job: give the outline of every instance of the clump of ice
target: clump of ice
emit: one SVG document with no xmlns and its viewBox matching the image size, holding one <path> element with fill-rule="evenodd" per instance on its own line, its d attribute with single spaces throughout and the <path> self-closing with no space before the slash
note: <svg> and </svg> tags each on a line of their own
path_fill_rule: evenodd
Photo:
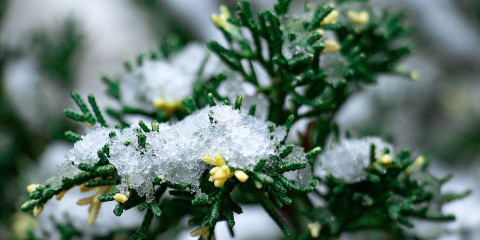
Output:
<svg viewBox="0 0 480 240">
<path fill-rule="evenodd" d="M 188 45 L 180 52 L 172 57 L 169 61 L 163 60 L 145 60 L 141 66 L 134 69 L 133 72 L 126 74 L 121 81 L 120 86 L 120 100 L 123 105 L 139 108 L 149 111 L 154 110 L 153 102 L 160 98 L 167 102 L 178 102 L 192 94 L 194 83 L 197 78 L 197 74 L 204 60 L 208 53 L 206 47 L 199 44 L 195 43 Z M 219 59 L 211 55 L 204 69 L 202 77 L 213 76 L 218 66 Z"/>
<path fill-rule="evenodd" d="M 332 84 L 336 84 L 342 80 L 343 78 L 344 80 L 344 74 L 347 72 L 348 68 L 348 61 L 343 55 L 338 52 L 333 53 L 325 54 L 321 55 L 320 66 L 321 69 L 325 71 L 327 77 L 326 77 L 328 82 Z"/>
<path fill-rule="evenodd" d="M 354 139 L 344 139 L 337 145 L 321 154 L 316 161 L 315 173 L 321 177 L 328 173 L 335 177 L 343 180 L 348 183 L 354 183 L 363 180 L 366 174 L 365 169 L 370 163 L 370 148 L 371 144 L 375 144 L 377 150 L 376 153 L 376 157 L 380 156 L 385 148 L 389 149 L 391 154 L 393 154 L 393 146 L 377 137 L 364 137 L 366 138 Z"/>
<path fill-rule="evenodd" d="M 51 189 L 57 190 L 61 188 L 62 184 L 62 179 L 64 178 L 68 178 L 73 179 L 75 175 L 81 173 L 81 170 L 80 170 L 76 167 L 69 161 L 68 161 L 58 164 L 57 169 L 57 175 L 48 179 L 45 183 L 46 184 L 50 185 Z"/>
<path fill-rule="evenodd" d="M 289 59 L 296 55 L 303 53 L 307 51 L 306 47 L 307 43 L 308 33 L 304 27 L 303 22 L 307 21 L 311 15 L 307 13 L 302 15 L 289 15 L 285 16 L 280 19 L 283 27 L 283 38 L 287 40 L 282 49 L 283 55 L 288 59 Z"/>
<path fill-rule="evenodd" d="M 296 171 L 292 171 L 284 173 L 284 174 L 288 179 L 293 180 L 295 184 L 300 185 L 308 185 L 312 179 L 312 170 L 310 164 L 306 164 L 308 165 L 304 168 L 300 169 Z M 294 145 L 292 149 L 292 152 L 283 160 L 286 162 L 295 162 L 297 163 L 306 162 L 308 163 L 307 159 L 306 159 L 304 151 L 302 147 Z"/>
<path fill-rule="evenodd" d="M 126 128 L 122 130 L 114 129 L 98 128 L 84 136 L 67 155 L 68 162 L 72 162 L 76 165 L 80 163 L 93 163 L 99 160 L 93 155 L 107 143 L 110 147 L 110 156 L 109 161 L 114 165 L 122 178 L 121 191 L 125 191 L 129 188 L 135 189 L 142 196 L 151 192 L 153 179 L 158 175 L 163 175 L 164 179 L 176 183 L 186 182 L 193 186 L 193 190 L 197 191 L 201 174 L 209 167 L 201 160 L 203 156 L 220 153 L 231 167 L 252 170 L 256 163 L 262 158 L 267 158 L 276 153 L 275 145 L 285 137 L 285 129 L 277 126 L 271 134 L 268 127 L 270 123 L 263 121 L 242 111 L 235 110 L 230 106 L 217 106 L 205 108 L 172 125 L 166 124 L 160 124 L 158 132 L 143 133 L 146 137 L 146 148 L 139 146 L 137 139 L 138 131 L 134 128 Z M 107 134 L 114 130 L 117 136 L 110 138 Z"/>
<path fill-rule="evenodd" d="M 243 103 L 241 109 L 244 111 L 248 112 L 251 105 L 254 104 L 256 105 L 255 117 L 259 118 L 263 120 L 267 120 L 269 112 L 269 108 L 270 104 L 266 96 L 262 93 L 257 93 L 254 85 L 250 83 L 234 77 L 221 83 L 218 88 L 218 92 L 221 96 L 229 99 L 233 103 L 238 95 L 243 95 Z"/>
<path fill-rule="evenodd" d="M 82 139 L 85 141 L 79 141 L 75 143 L 74 148 L 70 150 L 68 154 L 66 155 L 66 159 L 70 162 L 76 160 L 77 156 L 82 156 L 83 162 L 89 164 L 96 163 L 98 160 L 98 156 L 97 152 L 104 146 L 102 145 L 98 145 L 94 143 L 101 143 L 105 144 L 109 142 L 110 139 L 109 134 L 112 130 L 107 128 L 96 128 L 94 129 L 88 129 L 90 130 Z"/>
<path fill-rule="evenodd" d="M 94 239 L 98 237 L 106 236 L 115 230 L 124 229 L 135 229 L 140 225 L 144 214 L 134 209 L 124 212 L 122 216 L 118 217 L 112 214 L 116 202 L 106 202 L 102 204 L 97 219 L 93 225 L 87 225 L 89 215 L 86 209 L 79 210 L 76 203 L 79 199 L 93 195 L 91 191 L 82 193 L 78 188 L 71 188 L 64 196 L 61 200 L 53 199 L 47 202 L 42 213 L 37 217 L 36 226 L 34 233 L 38 239 L 61 239 L 61 233 L 57 226 L 57 223 L 63 225 L 71 224 L 77 230 L 82 232 L 81 239 Z M 40 182 L 45 181 L 46 177 L 58 172 L 58 176 L 48 179 L 46 183 L 51 185 L 54 189 L 58 189 L 61 185 L 61 180 L 63 177 L 72 178 L 81 171 L 73 165 L 69 161 L 65 162 L 65 155 L 71 148 L 70 144 L 62 142 L 55 142 L 50 144 L 38 160 L 38 165 L 29 170 L 29 175 Z M 80 208 L 88 208 L 86 205 Z"/>
</svg>

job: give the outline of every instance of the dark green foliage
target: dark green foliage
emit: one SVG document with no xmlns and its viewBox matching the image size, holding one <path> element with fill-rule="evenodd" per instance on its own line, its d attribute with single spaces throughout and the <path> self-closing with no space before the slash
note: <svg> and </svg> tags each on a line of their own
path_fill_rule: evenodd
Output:
<svg viewBox="0 0 480 240">
<path fill-rule="evenodd" d="M 104 75 L 101 79 L 107 86 L 106 94 L 118 100 L 120 99 L 120 90 L 119 88 L 120 80 L 116 79 L 111 79 L 105 76 Z"/>
<path fill-rule="evenodd" d="M 239 95 L 238 95 L 235 102 L 234 109 L 240 109 L 241 106 L 243 102 L 243 96 Z"/>
<path fill-rule="evenodd" d="M 98 121 L 101 126 L 108 127 L 107 123 L 106 123 L 104 118 L 97 105 L 95 99 L 91 94 L 89 97 L 89 102 L 92 108 L 95 113 L 96 119 L 86 104 L 83 100 L 78 92 L 72 90 L 72 97 L 82 112 L 83 114 L 77 113 L 72 110 L 68 109 L 64 112 L 67 117 L 75 121 L 82 122 L 89 125 L 93 126 Z"/>
<path fill-rule="evenodd" d="M 38 62 L 41 64 L 40 68 L 44 70 L 46 74 L 57 82 L 61 84 L 62 87 L 69 88 L 72 86 L 75 70 L 71 67 L 75 62 L 75 57 L 78 51 L 82 46 L 83 38 L 79 33 L 77 23 L 72 19 L 68 19 L 58 34 L 60 36 L 56 39 L 51 39 L 44 30 L 36 33 L 32 36 L 32 45 L 41 47 L 38 48 L 38 58 L 42 60 Z"/>
<path fill-rule="evenodd" d="M 90 94 L 88 97 L 89 102 L 95 114 L 95 116 L 99 124 L 103 127 L 108 127 L 108 126 L 99 108 L 93 95 Z"/>
<path fill-rule="evenodd" d="M 269 119 L 278 124 L 285 124 L 289 115 L 293 114 L 295 121 L 305 117 L 322 116 L 315 122 L 316 128 L 311 140 L 313 145 L 322 145 L 330 130 L 328 126 L 332 124 L 332 118 L 334 114 L 352 91 L 359 88 L 359 83 L 373 83 L 377 74 L 387 72 L 392 72 L 396 62 L 408 52 L 408 47 L 404 46 L 397 47 L 394 42 L 404 36 L 406 32 L 403 26 L 401 15 L 395 15 L 385 14 L 382 20 L 369 23 L 367 27 L 359 31 L 351 25 L 344 25 L 334 24 L 320 25 L 321 21 L 334 9 L 328 5 L 319 5 L 315 11 L 311 20 L 304 22 L 305 31 L 310 35 L 308 39 L 299 40 L 304 51 L 287 59 L 281 51 L 290 42 L 284 38 L 286 29 L 279 17 L 286 14 L 290 1 L 280 1 L 275 4 L 275 13 L 269 10 L 259 13 L 257 17 L 253 13 L 249 2 L 243 0 L 238 3 L 238 17 L 232 17 L 229 21 L 250 32 L 253 42 L 249 36 L 241 36 L 233 32 L 224 32 L 231 46 L 238 43 L 240 50 L 232 47 L 226 48 L 215 42 L 208 43 L 209 49 L 217 54 L 225 64 L 244 76 L 244 80 L 253 83 L 259 90 L 267 95 L 271 103 Z M 322 35 L 315 31 L 319 28 L 333 31 L 338 35 L 341 48 L 341 53 L 348 61 L 347 69 L 343 74 L 343 80 L 337 83 L 327 81 L 328 76 L 319 66 L 319 58 L 324 47 Z M 272 79 L 273 84 L 269 86 L 260 86 L 256 80 L 255 71 L 251 68 L 246 70 L 240 61 L 246 61 L 250 67 L 254 62 L 262 66 Z M 262 39 L 266 41 L 268 49 L 268 59 L 263 56 Z M 291 97 L 291 108 L 287 110 L 283 108 L 287 96 Z M 313 109 L 305 113 L 299 114 L 298 110 L 301 106 L 308 106 Z M 295 90 L 298 86 L 306 87 L 306 92 L 301 94 Z M 379 30 L 381 23 L 386 25 L 384 32 Z M 385 57 L 378 58 L 379 54 Z"/>
<path fill-rule="evenodd" d="M 424 166 L 418 166 L 418 161 L 412 160 L 408 151 L 402 151 L 394 157 L 391 164 L 382 164 L 375 159 L 367 170 L 367 176 L 365 180 L 355 183 L 346 183 L 329 175 L 320 182 L 330 189 L 328 193 L 315 192 L 322 198 L 326 200 L 327 205 L 305 213 L 313 222 L 317 222 L 322 225 L 320 236 L 325 238 L 338 237 L 342 232 L 375 229 L 379 229 L 392 232 L 402 232 L 399 226 L 413 227 L 412 218 L 417 218 L 435 221 L 446 221 L 453 220 L 454 216 L 429 212 L 430 206 L 444 202 L 436 196 L 440 195 L 440 189 L 443 182 L 435 178 L 425 171 Z M 453 198 L 465 197 L 468 193 L 463 194 L 455 194 Z M 335 221 L 328 221 L 329 216 L 335 216 Z M 451 195 L 442 196 L 448 199 Z"/>
<path fill-rule="evenodd" d="M 71 131 L 66 131 L 65 134 L 65 138 L 70 141 L 74 143 L 82 139 L 83 138 L 79 135 Z"/>
</svg>

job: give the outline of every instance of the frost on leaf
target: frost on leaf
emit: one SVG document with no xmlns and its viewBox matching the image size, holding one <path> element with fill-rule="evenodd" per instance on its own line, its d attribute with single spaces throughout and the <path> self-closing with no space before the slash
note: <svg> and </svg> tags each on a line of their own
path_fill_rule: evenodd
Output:
<svg viewBox="0 0 480 240">
<path fill-rule="evenodd" d="M 107 143 L 110 149 L 109 162 L 115 166 L 122 179 L 122 184 L 118 187 L 124 192 L 129 188 L 135 189 L 140 196 L 148 194 L 152 188 L 154 179 L 157 175 L 162 175 L 164 179 L 174 183 L 188 183 L 192 185 L 194 191 L 198 191 L 199 179 L 201 175 L 209 166 L 202 161 L 203 156 L 208 155 L 212 156 L 216 153 L 220 153 L 231 168 L 251 170 L 261 158 L 267 158 L 276 153 L 276 143 L 282 140 L 285 135 L 283 128 L 276 128 L 271 134 L 268 123 L 242 112 L 233 109 L 229 106 L 216 106 L 203 109 L 174 124 L 160 124 L 157 131 L 139 133 L 138 128 L 126 128 L 122 130 L 114 129 L 98 128 L 84 136 L 67 155 L 67 160 L 77 165 L 81 163 L 91 164 L 99 160 L 93 155 Z M 138 144 L 138 134 L 144 134 L 146 138 L 145 148 Z M 113 131 L 117 134 L 109 138 L 109 133 Z"/>
<path fill-rule="evenodd" d="M 380 157 L 384 149 L 388 148 L 393 155 L 393 146 L 377 137 L 364 137 L 366 138 L 354 139 L 344 139 L 337 145 L 321 154 L 316 162 L 315 171 L 318 176 L 325 176 L 325 174 L 330 173 L 333 177 L 341 179 L 348 183 L 354 183 L 363 180 L 366 174 L 365 169 L 370 163 L 370 150 L 371 144 L 375 144 L 376 148 L 376 158 Z"/>
<path fill-rule="evenodd" d="M 154 104 L 159 101 L 165 104 L 180 104 L 181 100 L 191 95 L 193 90 L 194 83 L 197 78 L 197 74 L 203 61 L 208 53 L 206 49 L 199 44 L 190 44 L 177 54 L 167 61 L 151 59 L 144 61 L 141 66 L 135 68 L 132 72 L 125 75 L 120 84 L 120 99 L 123 105 L 146 110 L 154 110 Z M 211 59 L 207 64 L 203 70 L 203 76 L 212 76 L 217 69 L 218 59 Z"/>
</svg>

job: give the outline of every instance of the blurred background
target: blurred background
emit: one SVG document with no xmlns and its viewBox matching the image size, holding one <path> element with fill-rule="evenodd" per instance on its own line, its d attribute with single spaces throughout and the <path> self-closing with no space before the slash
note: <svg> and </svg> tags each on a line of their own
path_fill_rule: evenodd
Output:
<svg viewBox="0 0 480 240">
<path fill-rule="evenodd" d="M 101 75 L 118 76 L 123 73 L 123 61 L 134 60 L 136 55 L 158 49 L 165 42 L 177 42 L 221 40 L 221 34 L 210 23 L 210 15 L 218 11 L 218 5 L 225 4 L 234 8 L 235 0 L 224 1 L 168 0 L 81 0 L 0 0 L 0 239 L 27 238 L 22 232 L 27 223 L 36 224 L 33 220 L 17 211 L 21 203 L 27 196 L 25 188 L 29 183 L 44 181 L 55 172 L 56 164 L 62 161 L 71 144 L 63 140 L 63 131 L 79 127 L 63 117 L 63 108 L 74 107 L 69 95 L 73 88 L 83 95 L 93 93 L 101 107 L 116 105 L 104 93 L 106 87 L 100 81 Z M 378 85 L 366 87 L 364 91 L 353 96 L 335 118 L 342 129 L 348 129 L 355 136 L 377 135 L 389 140 L 399 149 L 405 147 L 432 157 L 432 170 L 435 175 L 441 177 L 451 172 L 455 177 L 443 191 L 472 189 L 472 194 L 467 199 L 446 205 L 443 211 L 457 215 L 457 221 L 441 226 L 422 225 L 414 230 L 423 232 L 427 238 L 464 239 L 475 239 L 476 234 L 480 234 L 480 164 L 480 0 L 384 0 L 405 9 L 412 32 L 413 53 L 401 63 L 405 69 L 414 70 L 419 77 L 414 80 L 391 76 L 380 76 Z M 254 208 L 247 208 L 246 214 L 239 218 L 237 228 L 242 230 L 242 222 L 259 221 L 258 231 L 251 225 L 237 239 L 256 239 L 279 236 L 280 232 L 273 226 L 265 230 L 272 221 L 263 213 Z M 260 10 L 272 7 L 273 0 L 251 1 L 256 9 Z M 304 1 L 293 2 L 294 7 L 303 8 Z M 218 233 L 217 239 L 228 239 L 225 227 L 225 234 Z M 134 226 L 125 222 L 125 228 Z"/>
</svg>

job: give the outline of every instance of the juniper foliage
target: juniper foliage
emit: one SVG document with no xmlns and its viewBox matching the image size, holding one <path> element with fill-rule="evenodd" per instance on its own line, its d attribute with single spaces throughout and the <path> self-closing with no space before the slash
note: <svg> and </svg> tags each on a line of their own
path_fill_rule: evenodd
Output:
<svg viewBox="0 0 480 240">
<path fill-rule="evenodd" d="M 348 182 L 329 173 L 322 177 L 317 174 L 317 155 L 328 148 L 327 137 L 334 135 L 338 138 L 343 138 L 333 119 L 335 114 L 349 96 L 368 84 L 374 84 L 379 73 L 407 74 L 397 70 L 396 63 L 409 52 L 409 47 L 401 44 L 407 33 L 402 14 L 385 11 L 379 16 L 374 16 L 371 11 L 346 13 L 341 11 L 342 1 L 337 6 L 330 4 L 306 5 L 306 13 L 302 15 L 289 15 L 289 0 L 278 0 L 273 9 L 254 14 L 249 1 L 239 0 L 235 15 L 222 6 L 220 15 L 212 14 L 212 21 L 225 37 L 227 47 L 213 41 L 206 45 L 214 55 L 205 57 L 197 73 L 192 94 L 178 105 L 163 105 L 152 110 L 124 106 L 119 110 L 107 109 L 106 113 L 119 122 L 114 127 L 121 130 L 130 127 L 125 117 L 130 114 L 139 114 L 156 119 L 149 124 L 139 121 L 135 140 L 123 143 L 141 154 L 148 152 L 150 133 L 159 131 L 160 122 L 181 121 L 203 109 L 223 104 L 241 113 L 245 95 L 239 95 L 233 102 L 219 93 L 219 85 L 236 75 L 255 88 L 255 94 L 264 94 L 268 100 L 268 128 L 274 140 L 275 124 L 283 127 L 288 133 L 292 126 L 301 119 L 309 119 L 309 127 L 303 135 L 300 147 L 286 144 L 286 136 L 278 141 L 275 153 L 266 158 L 258 159 L 253 169 L 228 166 L 229 159 L 203 157 L 203 162 L 216 166 L 201 173 L 198 190 L 189 182 L 175 182 L 161 174 L 152 179 L 151 198 L 131 188 L 122 192 L 119 187 L 126 179 L 119 174 L 119 166 L 112 163 L 111 145 L 100 143 L 95 162 L 76 164 L 73 172 L 30 189 L 30 200 L 22 205 L 21 210 L 38 215 L 46 202 L 76 186 L 97 191 L 91 202 L 90 214 L 95 219 L 100 202 L 117 201 L 114 215 L 121 216 L 123 212 L 135 207 L 146 212 L 140 227 L 132 234 L 131 239 L 149 239 L 159 235 L 176 226 L 184 216 L 191 216 L 189 226 L 197 228 L 190 233 L 202 239 L 213 239 L 217 222 L 226 221 L 233 236 L 235 229 L 235 214 L 242 214 L 241 204 L 252 203 L 261 205 L 288 239 L 335 239 L 345 232 L 364 230 L 380 230 L 399 240 L 409 235 L 403 227 L 413 227 L 412 218 L 436 221 L 449 221 L 455 217 L 431 211 L 431 206 L 464 197 L 469 193 L 441 195 L 439 189 L 449 178 L 438 179 L 427 173 L 428 159 L 421 156 L 413 157 L 406 149 L 393 156 L 388 149 L 379 149 L 372 143 L 364 178 L 354 182 Z M 88 104 L 76 91 L 71 94 L 81 112 L 68 109 L 64 113 L 68 118 L 96 128 L 110 127 L 92 95 L 88 96 Z M 126 62 L 125 67 L 128 73 L 141 67 L 146 60 L 169 59 L 168 43 L 162 51 L 138 56 L 134 64 Z M 202 78 L 207 62 L 215 55 L 226 67 L 222 72 L 207 78 Z M 102 77 L 108 88 L 107 93 L 115 99 L 120 100 L 121 79 Z M 330 67 L 324 67 L 332 56 L 341 59 L 341 71 L 331 71 Z M 85 137 L 68 130 L 64 136 L 73 142 L 83 141 Z M 270 84 L 262 82 L 258 73 L 260 69 L 268 75 Z M 247 106 L 248 114 L 253 115 L 258 110 L 256 105 Z M 312 196 L 320 198 L 325 204 L 319 205 L 312 202 Z M 287 178 L 286 172 L 294 172 L 298 177 L 294 180 Z M 118 132 L 111 130 L 109 139 L 117 137 Z M 349 15 L 349 22 L 336 19 Z M 210 116 L 210 124 L 214 126 L 217 120 Z M 174 199 L 164 197 L 167 191 Z"/>
</svg>

